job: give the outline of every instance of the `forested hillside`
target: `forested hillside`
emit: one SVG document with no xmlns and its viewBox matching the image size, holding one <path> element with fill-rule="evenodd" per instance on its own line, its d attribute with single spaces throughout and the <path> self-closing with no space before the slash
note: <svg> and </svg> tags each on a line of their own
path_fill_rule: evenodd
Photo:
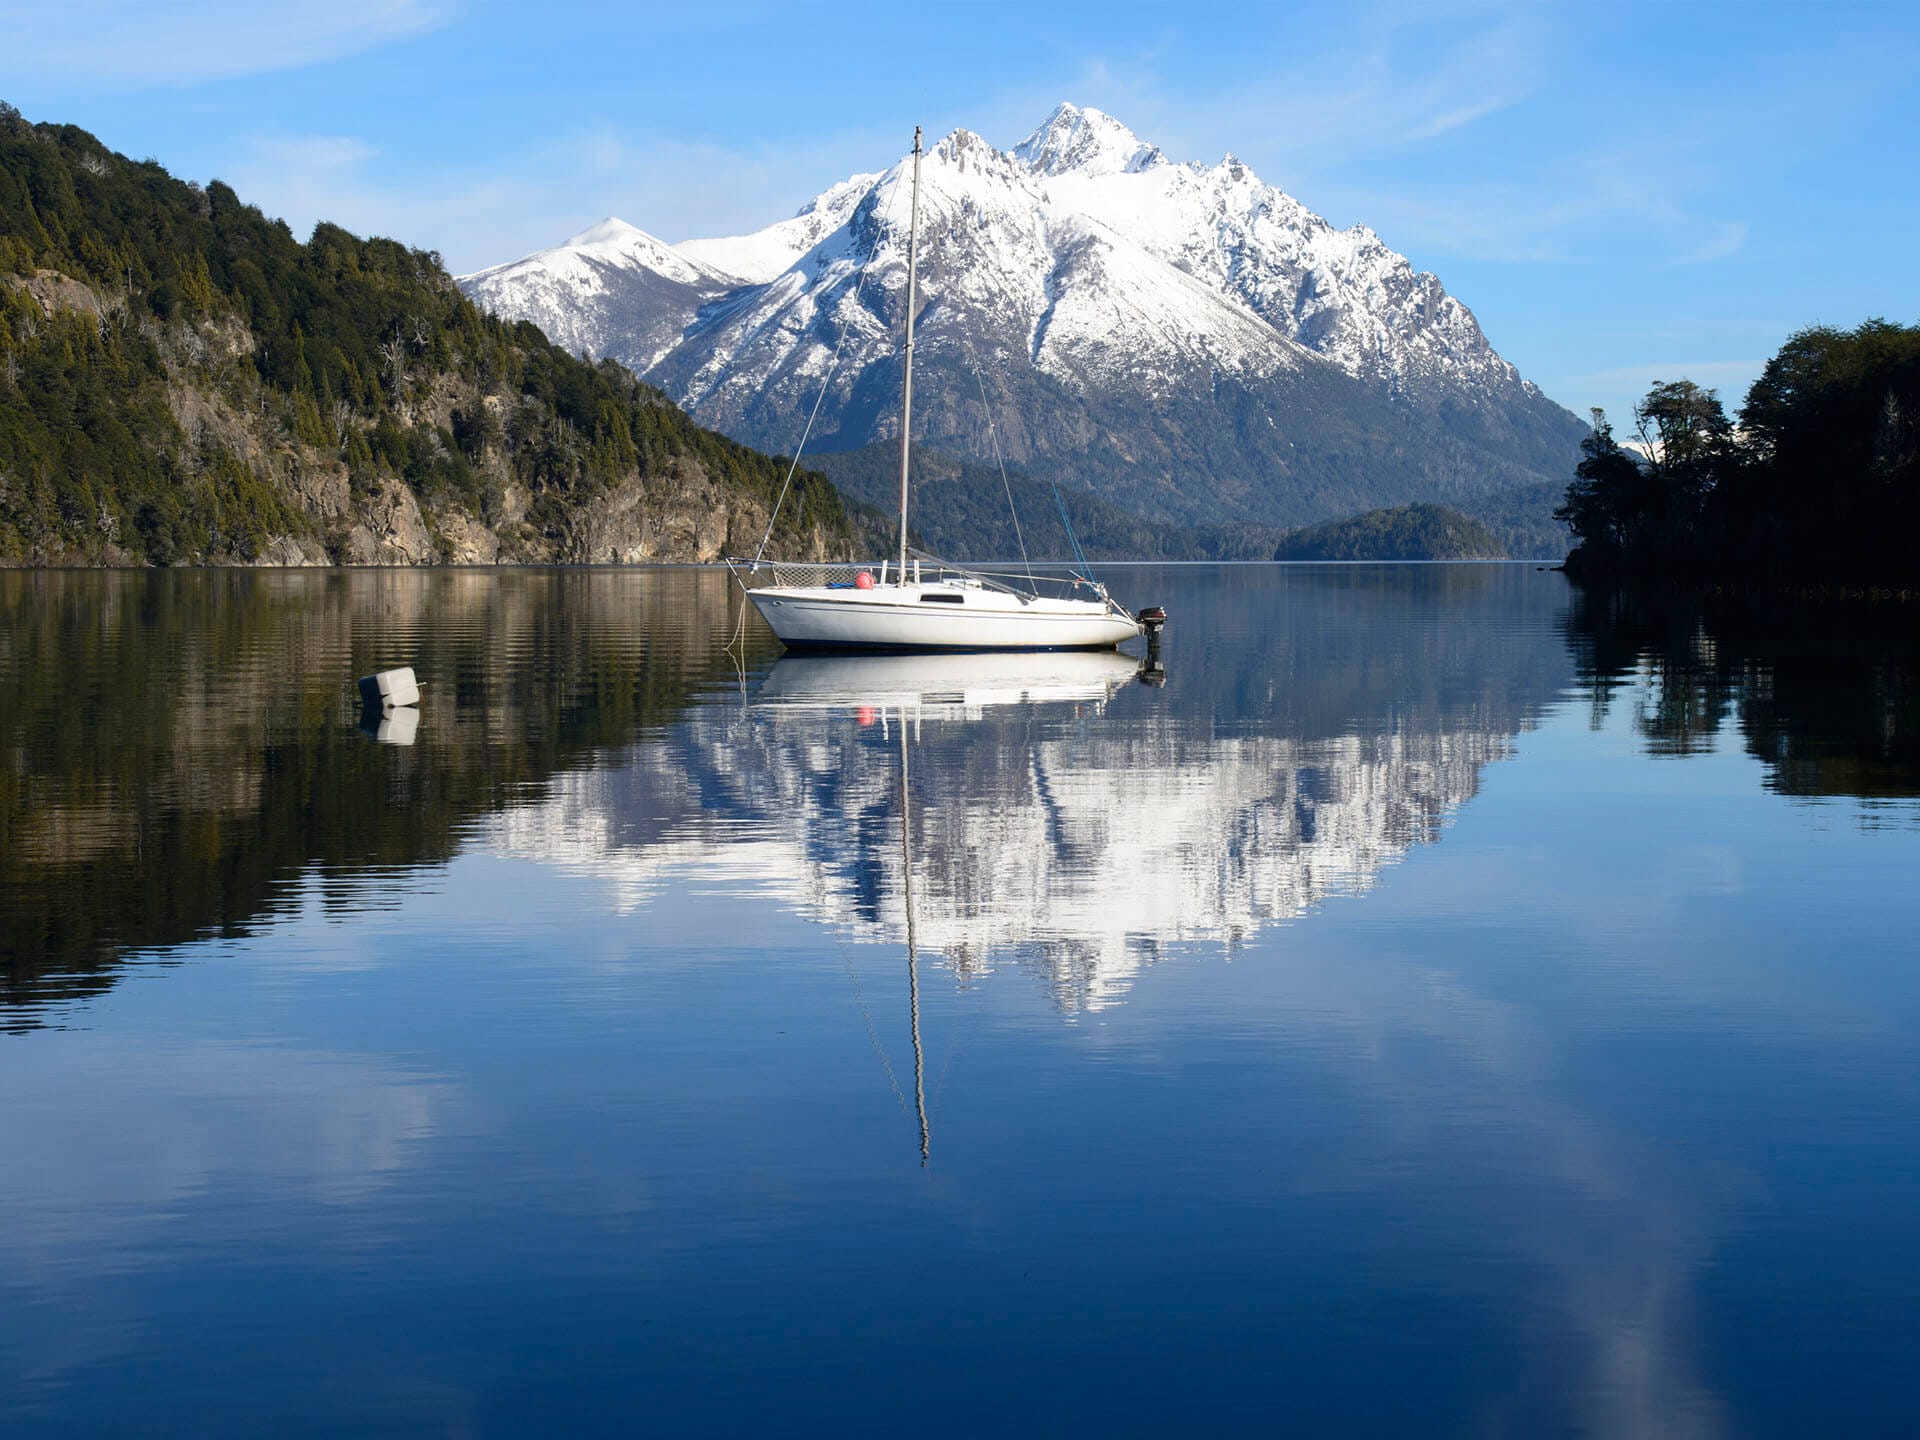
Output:
<svg viewBox="0 0 1920 1440">
<path fill-rule="evenodd" d="M 1472 500 L 1464 500 L 1451 507 L 1481 524 L 1496 537 L 1507 555 L 1520 559 L 1563 559 L 1573 545 L 1572 534 L 1554 514 L 1565 493 L 1564 482 L 1544 481 Z"/>
<path fill-rule="evenodd" d="M 0 104 L 0 564 L 621 562 L 706 559 L 757 544 L 784 472 L 779 462 L 697 426 L 661 395 L 612 363 L 586 364 L 549 343 L 536 327 L 486 317 L 461 295 L 434 254 L 320 225 L 305 245 L 224 185 L 177 181 L 153 161 L 130 161 L 75 127 L 31 124 Z M 856 548 L 853 521 L 824 476 L 797 476 L 775 543 L 785 554 L 840 558 Z"/>
<path fill-rule="evenodd" d="M 919 447 L 913 453 L 913 489 L 909 521 L 919 544 L 954 561 L 1016 559 L 1023 548 L 1034 559 L 1064 560 L 1074 557 L 1073 538 L 1092 559 L 1189 560 L 1244 560 L 1269 558 L 1282 530 L 1250 524 L 1179 526 L 1153 522 L 1073 486 L 1056 487 L 1009 465 L 1003 481 L 1000 469 Z M 821 453 L 809 462 L 826 473 L 851 501 L 884 515 L 898 511 L 898 447 L 885 442 L 853 451 Z M 1073 540 L 1062 518 L 1063 509 L 1072 526 Z"/>
</svg>

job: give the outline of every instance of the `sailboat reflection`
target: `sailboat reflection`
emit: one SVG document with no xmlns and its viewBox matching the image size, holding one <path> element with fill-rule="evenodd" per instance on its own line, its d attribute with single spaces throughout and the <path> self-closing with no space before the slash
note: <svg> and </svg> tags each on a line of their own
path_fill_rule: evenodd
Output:
<svg viewBox="0 0 1920 1440">
<path fill-rule="evenodd" d="M 1054 702 L 1102 704 L 1139 675 L 1140 661 L 1114 651 L 827 655 L 787 654 L 776 663 L 756 697 L 756 706 L 787 712 L 851 712 L 865 724 L 877 722 L 898 730 L 901 839 L 901 884 L 908 976 L 909 1024 L 914 1066 L 914 1101 L 923 1167 L 929 1162 L 931 1139 L 925 1084 L 925 1059 L 919 1000 L 919 953 L 914 878 L 911 761 L 912 733 L 920 718 L 969 718 L 995 707 L 1032 706 Z"/>
<path fill-rule="evenodd" d="M 1104 701 L 1138 675 L 1140 661 L 1116 651 L 1029 652 L 815 655 L 789 653 L 776 662 L 756 697 L 762 705 L 877 713 L 892 710 L 919 713 L 965 714 L 996 706 L 1065 701 Z"/>
</svg>

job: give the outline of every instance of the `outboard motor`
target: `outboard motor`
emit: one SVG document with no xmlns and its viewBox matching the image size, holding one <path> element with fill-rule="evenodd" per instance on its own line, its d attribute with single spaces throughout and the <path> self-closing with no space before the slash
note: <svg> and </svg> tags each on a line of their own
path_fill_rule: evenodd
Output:
<svg viewBox="0 0 1920 1440">
<path fill-rule="evenodd" d="M 1150 606 L 1141 610 L 1136 617 L 1147 640 L 1147 651 L 1138 673 L 1141 683 L 1155 687 L 1166 684 L 1166 671 L 1159 654 L 1160 634 L 1168 619 L 1164 607 Z"/>
</svg>

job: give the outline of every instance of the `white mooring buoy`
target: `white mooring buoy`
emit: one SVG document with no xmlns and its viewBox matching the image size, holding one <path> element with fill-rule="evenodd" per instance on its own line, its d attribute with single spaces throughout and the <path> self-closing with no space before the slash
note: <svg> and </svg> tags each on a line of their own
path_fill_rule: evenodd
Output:
<svg viewBox="0 0 1920 1440">
<path fill-rule="evenodd" d="M 420 693 L 413 669 L 409 666 L 383 671 L 361 678 L 358 683 L 363 703 L 367 708 L 389 712 L 399 707 L 419 705 Z"/>
</svg>

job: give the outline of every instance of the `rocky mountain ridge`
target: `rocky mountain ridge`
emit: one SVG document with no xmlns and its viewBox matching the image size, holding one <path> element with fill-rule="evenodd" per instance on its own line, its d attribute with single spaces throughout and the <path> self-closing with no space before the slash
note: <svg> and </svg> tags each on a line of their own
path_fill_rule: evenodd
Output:
<svg viewBox="0 0 1920 1440">
<path fill-rule="evenodd" d="M 927 443 L 968 458 L 988 458 L 996 440 L 1007 457 L 1159 520 L 1293 525 L 1409 500 L 1464 500 L 1565 475 L 1585 427 L 1545 397 L 1492 349 L 1469 310 L 1363 226 L 1339 231 L 1230 156 L 1213 165 L 1175 163 L 1104 113 L 1063 104 L 1028 138 L 1006 152 L 962 129 L 932 145 L 922 162 L 916 421 Z M 621 258 L 602 258 L 592 238 L 463 279 L 468 294 L 497 314 L 532 319 L 591 353 L 626 360 L 704 423 L 771 448 L 790 448 L 831 371 L 813 444 L 851 449 L 895 433 L 910 163 L 834 185 L 794 217 L 748 237 L 683 242 L 656 264 L 660 242 L 626 227 Z"/>
</svg>

